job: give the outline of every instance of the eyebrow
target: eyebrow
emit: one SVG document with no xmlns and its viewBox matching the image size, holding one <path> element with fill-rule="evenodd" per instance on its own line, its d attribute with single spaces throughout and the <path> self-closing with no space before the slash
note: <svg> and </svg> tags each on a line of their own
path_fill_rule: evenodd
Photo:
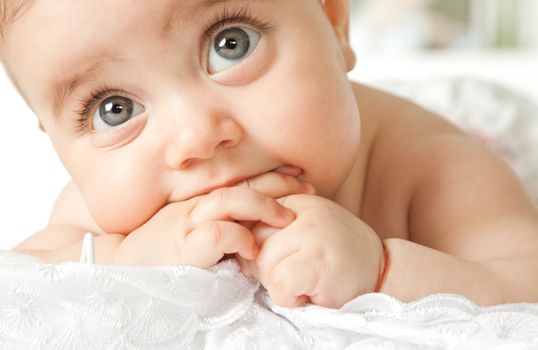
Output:
<svg viewBox="0 0 538 350">
<path fill-rule="evenodd" d="M 0 0 L 0 39 L 5 41 L 8 28 L 8 26 L 12 25 L 19 19 L 27 12 L 28 12 L 33 5 L 35 1 L 33 0 L 20 0 L 16 1 L 12 0 Z M 9 6 L 7 2 L 11 2 Z"/>
<path fill-rule="evenodd" d="M 56 116 L 62 112 L 66 101 L 79 86 L 91 79 L 105 72 L 105 66 L 113 64 L 119 65 L 127 63 L 129 61 L 123 58 L 112 56 L 106 56 L 96 61 L 83 71 L 80 73 L 76 74 L 70 78 L 58 82 L 53 85 L 53 115 Z"/>
<path fill-rule="evenodd" d="M 195 21 L 197 17 L 193 15 L 199 12 L 208 10 L 221 4 L 229 2 L 230 0 L 192 0 L 186 4 L 182 4 L 176 7 L 174 11 L 172 11 L 170 15 L 165 22 L 165 24 L 161 32 L 161 37 L 165 37 L 171 32 L 175 25 L 178 17 L 177 14 L 179 12 L 184 12 L 193 13 L 191 20 Z"/>
</svg>

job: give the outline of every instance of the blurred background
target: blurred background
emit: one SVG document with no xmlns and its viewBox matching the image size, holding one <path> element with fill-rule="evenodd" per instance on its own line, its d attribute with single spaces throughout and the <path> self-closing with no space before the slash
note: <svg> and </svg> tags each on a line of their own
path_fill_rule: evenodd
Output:
<svg viewBox="0 0 538 350">
<path fill-rule="evenodd" d="M 534 0 L 353 0 L 353 36 L 356 41 L 357 48 L 370 52 L 380 52 L 397 53 L 421 50 L 449 49 L 458 50 L 533 48 L 538 47 L 538 24 L 535 16 L 538 12 L 538 1 Z"/>
<path fill-rule="evenodd" d="M 352 0 L 352 20 L 351 31 L 352 43 L 357 55 L 357 67 L 349 74 L 352 79 L 372 84 L 387 80 L 422 81 L 432 78 L 473 78 L 502 85 L 538 100 L 538 0 Z M 0 233 L 0 249 L 10 248 L 29 235 L 45 226 L 54 200 L 69 178 L 55 155 L 46 135 L 38 130 L 37 119 L 12 87 L 0 68 L 0 100 L 2 104 L 1 117 L 4 122 L 0 128 L 0 157 L 2 164 L 0 175 L 0 215 L 2 226 Z"/>
<path fill-rule="evenodd" d="M 365 81 L 396 78 L 417 79 L 434 75 L 469 76 L 500 82 L 528 94 L 538 95 L 538 0 L 352 0 L 352 21 L 351 30 L 352 44 L 357 54 L 357 68 L 350 74 L 355 79 Z"/>
</svg>

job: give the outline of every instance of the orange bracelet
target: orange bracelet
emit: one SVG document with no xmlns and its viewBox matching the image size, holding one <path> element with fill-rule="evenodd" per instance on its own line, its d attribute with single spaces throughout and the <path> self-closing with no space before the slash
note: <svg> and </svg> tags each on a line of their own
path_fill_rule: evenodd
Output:
<svg viewBox="0 0 538 350">
<path fill-rule="evenodd" d="M 385 281 L 389 266 L 389 255 L 388 250 L 383 241 L 382 241 L 384 261 L 383 259 L 383 268 L 381 272 L 376 285 L 375 290 L 376 293 L 379 293 L 383 285 L 384 281 Z"/>
</svg>

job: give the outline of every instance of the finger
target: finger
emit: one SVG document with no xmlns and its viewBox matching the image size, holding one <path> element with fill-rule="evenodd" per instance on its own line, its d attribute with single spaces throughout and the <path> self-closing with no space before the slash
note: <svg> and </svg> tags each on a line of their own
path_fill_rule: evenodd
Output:
<svg viewBox="0 0 538 350">
<path fill-rule="evenodd" d="M 195 228 L 207 222 L 219 220 L 260 221 L 275 227 L 285 227 L 295 219 L 295 214 L 289 209 L 280 204 L 277 200 L 247 188 L 232 187 L 230 188 L 222 188 L 214 191 L 202 198 L 193 209 L 189 215 L 191 228 Z"/>
<path fill-rule="evenodd" d="M 256 243 L 256 245 L 261 247 L 264 243 L 266 239 L 280 231 L 278 229 L 263 223 L 258 223 L 250 229 Z"/>
<path fill-rule="evenodd" d="M 301 242 L 296 242 L 294 235 L 287 231 L 287 229 L 283 229 L 277 232 L 273 232 L 270 228 L 257 225 L 253 233 L 254 239 L 263 243 L 258 245 L 260 248 L 256 258 L 256 265 L 258 272 L 258 278 L 267 280 L 269 275 L 276 265 L 289 256 L 300 251 Z M 258 231 L 258 227 L 263 227 Z"/>
<path fill-rule="evenodd" d="M 296 303 L 291 306 L 296 306 L 301 303 L 310 302 L 317 305 L 329 308 L 339 308 L 348 301 L 357 296 L 356 291 L 352 286 L 343 285 L 335 288 L 334 281 L 335 275 L 328 275 L 330 269 L 326 266 L 326 261 L 319 253 L 302 251 L 295 254 L 288 256 L 278 263 L 270 273 L 268 279 L 264 285 L 267 289 L 275 291 L 275 300 L 279 305 L 282 303 Z"/>
<path fill-rule="evenodd" d="M 241 224 L 243 226 L 248 229 L 252 231 L 252 230 L 256 225 L 259 222 L 255 221 L 244 221 L 238 220 L 237 223 Z"/>
<path fill-rule="evenodd" d="M 270 295 L 278 305 L 289 307 L 294 307 L 310 301 L 309 295 L 316 287 L 321 272 L 318 267 L 318 264 L 308 260 L 302 252 L 298 252 L 288 256 L 279 262 L 262 282 L 267 289 Z"/>
<path fill-rule="evenodd" d="M 278 266 L 280 262 L 293 255 L 298 253 L 300 249 L 289 246 L 283 246 L 271 247 L 264 243 L 261 247 L 254 264 L 255 268 L 253 271 L 255 277 L 268 289 L 274 289 L 274 277 L 272 277 L 272 273 L 276 266 Z"/>
<path fill-rule="evenodd" d="M 316 289 L 319 277 L 322 272 L 318 263 L 309 258 L 302 250 L 298 252 L 288 256 L 279 262 L 268 275 L 268 279 L 264 284 L 269 291 L 274 290 L 280 301 L 287 302 L 296 302 L 298 297 L 311 295 Z"/>
<path fill-rule="evenodd" d="M 185 238 L 180 252 L 181 262 L 185 264 L 205 268 L 215 265 L 225 254 L 237 253 L 246 259 L 255 259 L 258 250 L 254 243 L 254 239 L 250 232 L 242 226 L 233 222 L 223 221 L 215 221 L 204 224 L 190 232 Z"/>
<path fill-rule="evenodd" d="M 269 172 L 258 176 L 241 181 L 235 186 L 242 187 L 246 187 L 266 195 L 273 198 L 277 198 L 292 194 L 306 193 L 313 194 L 316 192 L 314 186 L 307 182 L 300 181 L 300 180 L 293 176 L 282 174 L 275 172 Z"/>
<path fill-rule="evenodd" d="M 254 275 L 252 269 L 253 265 L 254 265 L 253 261 L 246 260 L 246 259 L 237 254 L 235 254 L 235 259 L 238 263 L 240 267 L 241 272 L 247 277 L 254 277 Z"/>
</svg>

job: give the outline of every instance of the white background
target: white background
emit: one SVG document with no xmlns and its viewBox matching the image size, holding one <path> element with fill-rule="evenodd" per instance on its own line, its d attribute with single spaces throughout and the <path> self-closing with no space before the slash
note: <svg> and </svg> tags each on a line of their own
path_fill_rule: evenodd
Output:
<svg viewBox="0 0 538 350">
<path fill-rule="evenodd" d="M 1 70 L 0 75 L 0 119 L 2 123 L 0 129 L 0 157 L 2 166 L 0 172 L 0 249 L 7 249 L 45 226 L 52 205 L 57 195 L 69 178 L 56 156 L 47 136 L 37 128 L 37 119 L 21 99 Z M 538 101 L 538 52 L 516 52 L 468 53 L 439 53 L 398 55 L 364 56 L 358 55 L 357 67 L 350 75 L 354 80 L 369 81 L 393 78 L 411 80 L 434 76 L 457 76 L 474 77 L 498 82 L 532 96 Z"/>
<path fill-rule="evenodd" d="M 2 165 L 0 171 L 0 249 L 10 248 L 27 236 L 45 226 L 51 206 L 56 196 L 66 182 L 68 178 L 54 152 L 46 135 L 38 129 L 37 119 L 18 95 L 5 76 L 0 68 L 0 122 L 0 157 Z"/>
</svg>

